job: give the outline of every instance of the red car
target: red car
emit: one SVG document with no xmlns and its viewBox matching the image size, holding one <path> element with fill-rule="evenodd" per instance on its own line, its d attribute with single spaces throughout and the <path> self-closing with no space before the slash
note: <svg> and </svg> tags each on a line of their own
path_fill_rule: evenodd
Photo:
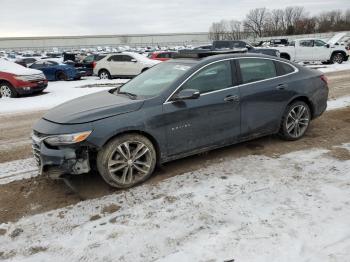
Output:
<svg viewBox="0 0 350 262">
<path fill-rule="evenodd" d="M 166 61 L 171 59 L 175 57 L 176 52 L 160 51 L 162 52 L 154 52 L 149 54 L 148 58 L 155 60 L 162 61 Z"/>
<path fill-rule="evenodd" d="M 26 94 L 37 93 L 41 92 L 48 86 L 48 82 L 45 76 L 41 71 L 23 67 L 23 66 L 17 64 L 0 58 L 0 97 L 16 97 L 20 95 Z"/>
</svg>

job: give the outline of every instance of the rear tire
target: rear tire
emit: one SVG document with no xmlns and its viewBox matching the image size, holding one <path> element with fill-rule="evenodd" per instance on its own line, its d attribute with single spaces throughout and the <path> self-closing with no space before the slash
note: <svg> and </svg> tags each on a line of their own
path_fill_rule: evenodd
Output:
<svg viewBox="0 0 350 262">
<path fill-rule="evenodd" d="M 58 71 L 57 73 L 56 71 L 56 81 L 66 81 L 68 78 L 66 74 L 62 71 Z"/>
<path fill-rule="evenodd" d="M 339 63 L 337 64 L 342 64 L 345 59 L 345 58 L 343 54 L 338 52 L 339 53 L 336 53 L 332 54 L 331 58 L 331 62 L 332 64 Z"/>
<path fill-rule="evenodd" d="M 288 105 L 282 118 L 279 134 L 282 138 L 286 140 L 291 141 L 297 140 L 303 137 L 307 130 L 309 126 L 311 119 L 311 112 L 309 106 L 305 102 L 301 101 L 296 101 Z"/>
<path fill-rule="evenodd" d="M 150 140 L 143 136 L 136 134 L 127 134 L 116 137 L 109 142 L 98 152 L 96 161 L 98 170 L 103 179 L 111 186 L 117 188 L 127 188 L 132 187 L 147 180 L 152 174 L 155 168 L 157 160 L 156 156 L 156 152 L 154 147 Z"/>
<path fill-rule="evenodd" d="M 18 97 L 18 93 L 16 92 L 15 88 L 14 88 L 8 83 L 0 83 L 0 97 L 2 97 L 13 98 Z"/>
<path fill-rule="evenodd" d="M 102 79 L 111 79 L 111 77 L 110 73 L 106 70 L 102 69 L 104 70 L 100 70 L 98 74 L 99 78 Z"/>
</svg>

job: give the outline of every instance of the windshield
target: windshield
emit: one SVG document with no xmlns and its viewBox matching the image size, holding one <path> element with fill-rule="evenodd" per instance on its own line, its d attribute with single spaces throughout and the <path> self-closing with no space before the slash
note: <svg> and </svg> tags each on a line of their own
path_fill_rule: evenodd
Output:
<svg viewBox="0 0 350 262">
<path fill-rule="evenodd" d="M 163 63 L 159 64 L 144 72 L 134 79 L 128 82 L 119 89 L 118 93 L 130 93 L 135 95 L 138 97 L 151 97 L 159 95 L 163 91 L 168 88 L 173 82 L 183 75 L 191 68 L 191 64 L 187 64 L 175 63 Z"/>
</svg>

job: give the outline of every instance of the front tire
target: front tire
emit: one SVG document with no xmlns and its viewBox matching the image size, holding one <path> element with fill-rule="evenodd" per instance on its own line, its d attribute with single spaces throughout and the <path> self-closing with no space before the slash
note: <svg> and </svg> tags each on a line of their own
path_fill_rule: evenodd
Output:
<svg viewBox="0 0 350 262">
<path fill-rule="evenodd" d="M 0 97 L 9 98 L 13 98 L 18 97 L 18 93 L 16 91 L 10 84 L 6 83 L 0 83 Z"/>
<path fill-rule="evenodd" d="M 334 53 L 335 54 L 332 54 L 331 58 L 331 62 L 332 64 L 339 63 L 337 64 L 342 64 L 345 59 L 344 55 L 341 53 Z"/>
<path fill-rule="evenodd" d="M 146 137 L 136 134 L 127 134 L 116 137 L 109 142 L 98 152 L 97 159 L 97 168 L 103 179 L 111 186 L 117 188 L 129 188 L 145 181 L 151 176 L 155 168 L 157 160 L 154 146 Z"/>
<path fill-rule="evenodd" d="M 311 112 L 309 106 L 305 102 L 301 101 L 296 101 L 289 105 L 286 110 L 283 116 L 280 130 L 279 134 L 283 139 L 291 141 L 297 140 L 303 137 L 307 130 L 309 126 L 311 119 Z"/>
</svg>

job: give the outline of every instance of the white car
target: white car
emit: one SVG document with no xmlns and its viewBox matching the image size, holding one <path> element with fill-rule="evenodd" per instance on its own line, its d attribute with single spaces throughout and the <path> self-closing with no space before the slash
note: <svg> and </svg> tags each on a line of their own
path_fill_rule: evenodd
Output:
<svg viewBox="0 0 350 262">
<path fill-rule="evenodd" d="M 142 55 L 135 53 L 127 52 L 120 53 L 110 54 L 105 57 L 97 62 L 94 67 L 94 75 L 98 75 L 102 79 L 110 79 L 114 77 L 133 77 L 141 73 L 155 65 L 160 61 L 152 60 Z"/>
<path fill-rule="evenodd" d="M 338 44 L 338 41 L 346 35 L 343 33 L 336 35 L 332 38 L 326 42 L 320 39 L 311 38 L 299 39 L 294 40 L 290 42 L 289 46 L 281 47 L 273 47 L 280 52 L 280 57 L 289 60 L 296 62 L 326 62 L 337 63 L 341 64 L 343 61 L 347 61 L 349 56 L 345 47 Z"/>
</svg>

